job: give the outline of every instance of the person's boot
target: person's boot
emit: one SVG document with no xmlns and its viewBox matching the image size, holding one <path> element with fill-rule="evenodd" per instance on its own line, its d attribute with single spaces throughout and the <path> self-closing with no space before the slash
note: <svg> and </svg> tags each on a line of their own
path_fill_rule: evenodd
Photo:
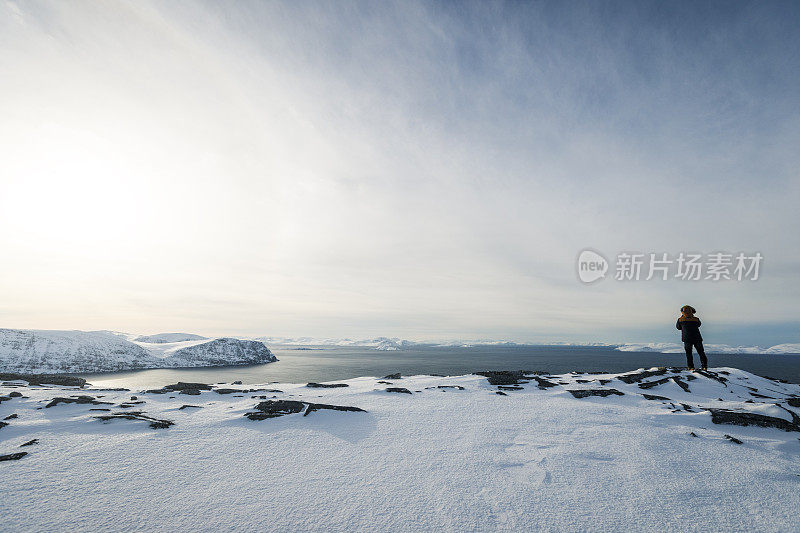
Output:
<svg viewBox="0 0 800 533">
<path fill-rule="evenodd" d="M 695 370 L 695 368 L 693 367 L 687 367 L 687 370 L 691 372 L 694 372 Z"/>
</svg>

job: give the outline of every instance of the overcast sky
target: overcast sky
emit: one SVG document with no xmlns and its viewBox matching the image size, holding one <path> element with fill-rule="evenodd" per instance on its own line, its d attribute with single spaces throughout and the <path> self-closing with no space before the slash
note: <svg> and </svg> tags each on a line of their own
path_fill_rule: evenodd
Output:
<svg viewBox="0 0 800 533">
<path fill-rule="evenodd" d="M 800 178 L 800 4 L 776 2 L 548 3 L 282 2 L 0 2 L 0 327 L 336 337 L 398 336 L 411 339 L 509 339 L 521 341 L 675 341 L 678 307 L 690 302 L 704 320 L 707 342 L 767 344 L 800 340 Z M 613 259 L 618 252 L 762 252 L 761 278 L 756 282 L 614 281 L 584 285 L 576 279 L 576 254 L 588 246 Z"/>
</svg>

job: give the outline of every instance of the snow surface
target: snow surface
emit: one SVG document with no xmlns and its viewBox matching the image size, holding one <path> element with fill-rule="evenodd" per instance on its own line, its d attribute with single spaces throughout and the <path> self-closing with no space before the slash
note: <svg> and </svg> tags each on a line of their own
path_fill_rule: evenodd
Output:
<svg viewBox="0 0 800 533">
<path fill-rule="evenodd" d="M 170 531 L 178 528 L 231 531 L 608 531 L 797 531 L 800 505 L 800 433 L 769 428 L 714 425 L 706 408 L 721 407 L 793 420 L 786 398 L 800 395 L 800 386 L 775 382 L 732 368 L 717 368 L 725 383 L 697 373 L 668 372 L 689 384 L 690 393 L 671 381 L 647 389 L 620 381 L 617 374 L 574 374 L 543 376 L 558 386 L 541 390 L 534 380 L 502 395 L 482 376 L 414 376 L 389 381 L 413 394 L 389 393 L 376 377 L 347 380 L 348 388 L 320 389 L 297 384 L 266 384 L 284 392 L 228 394 L 206 391 L 197 396 L 2 384 L 0 397 L 16 390 L 25 396 L 0 402 L 0 419 L 17 413 L 0 432 L 0 455 L 26 450 L 30 454 L 17 461 L 0 462 L 3 484 L 0 512 L 3 531 Z M 257 421 L 243 417 L 260 401 L 260 396 L 360 407 L 368 412 L 319 411 Z M 92 408 L 109 408 L 113 412 L 141 411 L 176 423 L 168 429 L 153 429 L 141 421 L 98 421 Z M 52 397 L 88 394 L 115 405 L 60 405 L 42 408 Z M 575 398 L 567 390 L 612 388 L 625 393 L 621 396 Z M 116 406 L 133 395 L 145 402 L 126 409 Z M 664 396 L 670 400 L 646 400 L 642 393 Z M 726 434 L 742 440 L 740 445 L 725 438 Z M 245 390 L 255 386 L 224 385 Z M 19 447 L 34 438 L 38 444 Z"/>
<path fill-rule="evenodd" d="M 138 369 L 218 366 L 244 364 L 255 364 L 273 362 L 278 360 L 261 341 L 224 338 L 210 340 L 202 337 L 180 342 L 166 342 L 171 334 L 153 336 L 158 342 L 142 342 L 134 340 L 137 336 L 123 333 L 106 331 L 90 331 L 26 330 L 0 329 L 0 372 L 47 373 L 99 372 Z"/>
</svg>

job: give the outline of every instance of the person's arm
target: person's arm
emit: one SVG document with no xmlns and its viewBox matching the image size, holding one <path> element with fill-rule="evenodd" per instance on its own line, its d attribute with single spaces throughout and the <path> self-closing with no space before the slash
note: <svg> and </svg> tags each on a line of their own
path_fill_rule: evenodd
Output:
<svg viewBox="0 0 800 533">
<path fill-rule="evenodd" d="M 682 328 L 681 329 L 680 317 L 676 322 L 676 329 L 681 330 Z"/>
<path fill-rule="evenodd" d="M 697 326 L 699 327 L 701 326 L 701 322 L 699 318 L 697 320 Z"/>
</svg>

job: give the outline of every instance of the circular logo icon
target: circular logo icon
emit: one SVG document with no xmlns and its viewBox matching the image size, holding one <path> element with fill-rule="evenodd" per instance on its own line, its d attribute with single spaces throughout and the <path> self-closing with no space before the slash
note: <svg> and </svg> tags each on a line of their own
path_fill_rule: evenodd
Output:
<svg viewBox="0 0 800 533">
<path fill-rule="evenodd" d="M 605 257 L 591 249 L 585 249 L 579 253 L 577 260 L 577 271 L 580 281 L 584 283 L 591 283 L 603 278 L 608 270 L 609 264 Z"/>
</svg>

